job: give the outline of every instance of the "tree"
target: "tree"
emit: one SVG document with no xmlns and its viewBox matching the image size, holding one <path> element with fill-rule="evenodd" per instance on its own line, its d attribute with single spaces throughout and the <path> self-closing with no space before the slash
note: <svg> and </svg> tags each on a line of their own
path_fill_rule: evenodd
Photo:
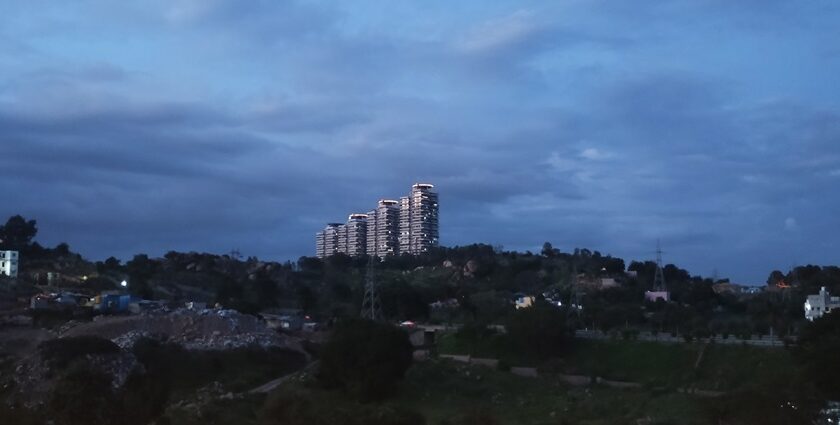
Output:
<svg viewBox="0 0 840 425">
<path fill-rule="evenodd" d="M 559 250 L 553 248 L 552 244 L 549 242 L 545 242 L 542 247 L 541 254 L 546 257 L 551 258 L 559 254 Z"/>
<path fill-rule="evenodd" d="M 775 270 L 770 273 L 770 274 L 766 282 L 768 286 L 774 286 L 785 279 L 785 275 L 780 271 L 779 270 Z"/>
<path fill-rule="evenodd" d="M 37 226 L 35 220 L 27 220 L 18 214 L 9 218 L 5 225 L 0 226 L 0 249 L 5 250 L 14 250 L 21 251 L 28 247 L 30 243 L 37 233 Z"/>
<path fill-rule="evenodd" d="M 324 263 L 321 259 L 314 257 L 309 257 L 303 256 L 298 261 L 298 266 L 301 271 L 306 272 L 318 272 L 322 271 Z"/>
<path fill-rule="evenodd" d="M 840 370 L 837 366 L 837 354 L 840 350 L 840 314 L 836 312 L 831 312 L 808 324 L 804 327 L 798 340 L 798 347 L 795 352 L 797 358 L 819 390 L 826 394 L 827 398 L 834 400 L 840 400 Z"/>
<path fill-rule="evenodd" d="M 64 256 L 69 255 L 71 251 L 70 250 L 69 244 L 62 242 L 57 245 L 54 249 L 55 253 L 60 254 L 58 255 Z"/>
<path fill-rule="evenodd" d="M 351 319 L 338 325 L 328 341 L 322 349 L 318 377 L 319 382 L 326 388 L 342 389 L 364 401 L 382 399 L 393 393 L 397 382 L 403 378 L 412 361 L 413 348 L 407 334 L 402 330 L 391 325 L 367 320 Z"/>
<path fill-rule="evenodd" d="M 132 260 L 126 263 L 126 269 L 129 275 L 129 290 L 132 294 L 137 295 L 143 298 L 151 299 L 154 294 L 149 282 L 155 271 L 155 263 L 149 259 L 148 255 L 144 254 L 136 254 Z"/>
<path fill-rule="evenodd" d="M 519 309 L 512 313 L 507 324 L 507 331 L 512 341 L 519 350 L 525 353 L 537 355 L 543 357 L 551 356 L 559 354 L 570 340 L 570 331 L 566 322 L 566 313 L 560 309 L 542 302 L 538 302 L 532 307 Z"/>
</svg>

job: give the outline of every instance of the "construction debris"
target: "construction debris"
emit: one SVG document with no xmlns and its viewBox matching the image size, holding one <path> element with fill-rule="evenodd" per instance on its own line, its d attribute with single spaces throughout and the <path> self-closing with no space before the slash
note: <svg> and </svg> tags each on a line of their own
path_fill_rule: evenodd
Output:
<svg viewBox="0 0 840 425">
<path fill-rule="evenodd" d="M 253 316 L 242 314 L 234 310 L 214 309 L 191 310 L 183 308 L 168 313 L 152 312 L 129 316 L 100 317 L 95 321 L 74 326 L 61 333 L 61 337 L 91 335 L 110 339 L 122 348 L 130 348 L 140 339 L 146 337 L 176 343 L 189 350 L 223 350 L 256 346 L 264 348 L 279 347 L 289 348 L 298 351 L 303 350 L 298 340 L 269 329 L 264 322 Z"/>
</svg>

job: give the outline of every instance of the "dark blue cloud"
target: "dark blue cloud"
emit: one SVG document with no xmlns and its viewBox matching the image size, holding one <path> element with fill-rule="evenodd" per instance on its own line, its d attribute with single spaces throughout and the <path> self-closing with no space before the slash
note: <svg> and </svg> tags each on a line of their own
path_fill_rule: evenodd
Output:
<svg viewBox="0 0 840 425">
<path fill-rule="evenodd" d="M 43 243 L 66 241 L 92 258 L 148 252 L 157 256 L 170 249 L 224 252 L 237 247 L 245 254 L 283 260 L 313 253 L 313 235 L 325 222 L 342 220 L 348 213 L 369 210 L 379 198 L 400 196 L 416 181 L 432 181 L 441 190 L 442 242 L 450 245 L 484 242 L 535 252 L 547 239 L 566 251 L 580 245 L 632 259 L 650 259 L 657 239 L 662 239 L 667 259 L 702 274 L 718 273 L 746 283 L 761 283 L 770 270 L 798 263 L 836 263 L 840 172 L 840 104 L 832 88 L 839 70 L 840 8 L 835 2 L 680 1 L 662 2 L 475 2 L 410 4 L 206 1 L 114 2 L 92 0 L 70 4 L 0 3 L 0 216 L 20 213 L 39 219 Z"/>
</svg>

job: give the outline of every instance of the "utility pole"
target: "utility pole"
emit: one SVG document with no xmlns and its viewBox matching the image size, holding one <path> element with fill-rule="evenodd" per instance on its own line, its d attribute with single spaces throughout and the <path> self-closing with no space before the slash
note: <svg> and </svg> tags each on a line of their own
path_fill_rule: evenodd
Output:
<svg viewBox="0 0 840 425">
<path fill-rule="evenodd" d="M 375 321 L 382 320 L 381 303 L 376 288 L 376 283 L 374 273 L 374 263 L 376 256 L 371 254 L 368 261 L 365 278 L 365 290 L 362 307 L 361 316 L 363 318 Z"/>
</svg>

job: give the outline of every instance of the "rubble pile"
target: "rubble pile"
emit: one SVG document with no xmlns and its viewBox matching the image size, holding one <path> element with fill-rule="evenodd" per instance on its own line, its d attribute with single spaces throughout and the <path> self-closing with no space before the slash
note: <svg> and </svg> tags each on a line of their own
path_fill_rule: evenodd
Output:
<svg viewBox="0 0 840 425">
<path fill-rule="evenodd" d="M 223 385 L 219 382 L 214 381 L 208 385 L 197 390 L 195 394 L 188 398 L 179 401 L 173 404 L 168 407 L 168 411 L 179 410 L 187 414 L 192 417 L 203 417 L 205 409 L 209 406 L 216 404 L 220 400 L 230 400 L 243 398 L 243 394 L 236 394 L 225 389 Z"/>
<path fill-rule="evenodd" d="M 297 340 L 277 333 L 269 328 L 256 317 L 242 314 L 233 310 L 213 309 L 196 310 L 178 309 L 171 312 L 151 312 L 133 316 L 103 317 L 93 322 L 75 326 L 62 333 L 61 337 L 92 335 L 110 339 L 122 348 L 131 348 L 140 338 L 149 337 L 173 342 L 192 350 L 223 350 L 254 346 L 265 348 L 280 347 L 303 351 Z"/>
<path fill-rule="evenodd" d="M 10 377 L 14 384 L 15 392 L 10 400 L 22 403 L 26 407 L 31 408 L 44 403 L 51 388 L 60 371 L 42 362 L 39 356 L 31 356 L 18 363 Z M 111 378 L 111 386 L 116 389 L 122 387 L 134 371 L 143 370 L 141 365 L 132 353 L 125 351 L 121 351 L 117 353 L 101 355 L 86 355 L 83 360 L 93 369 L 100 371 Z"/>
</svg>

